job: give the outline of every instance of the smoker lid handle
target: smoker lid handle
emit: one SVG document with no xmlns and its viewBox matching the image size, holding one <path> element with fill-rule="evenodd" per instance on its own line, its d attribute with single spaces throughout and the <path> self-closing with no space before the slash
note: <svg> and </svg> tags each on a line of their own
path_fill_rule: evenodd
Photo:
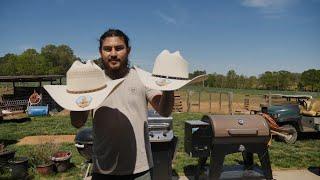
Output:
<svg viewBox="0 0 320 180">
<path fill-rule="evenodd" d="M 78 148 L 84 148 L 84 145 L 82 144 L 77 144 L 76 142 L 75 146 Z"/>
<path fill-rule="evenodd" d="M 234 136 L 241 136 L 254 135 L 258 135 L 258 129 L 228 129 L 228 131 L 229 135 Z"/>
<path fill-rule="evenodd" d="M 168 123 L 160 123 L 158 124 L 149 124 L 148 126 L 151 128 L 167 128 L 171 125 Z"/>
</svg>

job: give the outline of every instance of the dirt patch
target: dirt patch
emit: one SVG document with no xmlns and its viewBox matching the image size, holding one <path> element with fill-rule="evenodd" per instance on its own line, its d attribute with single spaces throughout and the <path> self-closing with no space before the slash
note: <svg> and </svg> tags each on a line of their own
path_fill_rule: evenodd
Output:
<svg viewBox="0 0 320 180">
<path fill-rule="evenodd" d="M 70 111 L 65 109 L 59 112 L 53 113 L 50 115 L 55 116 L 68 116 L 70 113 Z"/>
<path fill-rule="evenodd" d="M 21 139 L 19 141 L 17 144 L 18 145 L 33 145 L 45 143 L 73 143 L 75 138 L 75 135 L 42 135 L 40 136 L 28 136 Z"/>
</svg>

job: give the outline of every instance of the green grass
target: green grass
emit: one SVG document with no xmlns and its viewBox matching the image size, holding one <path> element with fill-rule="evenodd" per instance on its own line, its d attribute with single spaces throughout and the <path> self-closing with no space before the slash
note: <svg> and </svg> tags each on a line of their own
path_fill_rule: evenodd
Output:
<svg viewBox="0 0 320 180">
<path fill-rule="evenodd" d="M 70 122 L 71 122 L 69 117 L 67 116 L 53 116 L 51 117 L 33 117 L 32 116 L 31 121 L 27 121 L 23 122 L 24 119 L 20 119 L 14 120 L 14 122 L 11 121 L 13 120 L 5 120 L 5 123 L 0 124 L 0 143 L 2 139 L 5 140 L 18 140 L 26 136 L 43 135 L 53 135 L 72 134 L 76 134 L 77 130 L 77 129 L 72 126 Z M 91 126 L 92 122 L 89 118 L 87 122 L 86 121 L 86 126 Z"/>
<path fill-rule="evenodd" d="M 281 142 L 273 141 L 269 151 L 273 170 L 278 169 L 285 169 L 283 168 L 295 169 L 306 168 L 314 166 L 319 166 L 320 162 L 320 138 L 315 138 L 311 139 L 306 138 L 298 140 L 294 145 L 289 145 Z M 55 117 L 44 117 L 34 118 L 30 121 L 20 123 L 12 122 L 0 123 L 0 142 L 3 141 L 8 143 L 17 141 L 25 136 L 38 135 L 69 134 L 76 134 L 77 129 L 71 126 L 69 116 L 59 116 Z M 200 113 L 173 113 L 174 121 L 174 131 L 176 136 L 178 136 L 178 148 L 175 159 L 173 163 L 173 170 L 179 175 L 192 174 L 192 172 L 197 163 L 197 158 L 190 158 L 184 151 L 184 122 L 187 120 L 194 120 L 199 119 L 204 115 Z M 43 177 L 35 173 L 34 169 L 30 168 L 30 174 L 36 179 L 46 178 L 47 179 L 81 179 L 82 173 L 81 167 L 84 160 L 77 151 L 73 143 L 68 144 L 62 144 L 61 150 L 71 150 L 73 154 L 71 162 L 76 166 L 64 173 L 59 173 L 55 175 L 47 177 Z M 12 144 L 8 147 L 17 151 L 16 156 L 22 156 L 27 155 L 30 150 L 34 147 L 29 145 L 20 146 Z M 225 163 L 229 165 L 238 164 L 239 161 L 242 161 L 240 152 L 226 156 Z M 92 122 L 90 118 L 85 125 L 87 126 L 91 126 Z M 8 174 L 0 175 L 0 179 L 7 176 Z M 255 161 L 258 165 L 257 157 L 255 155 Z"/>
</svg>

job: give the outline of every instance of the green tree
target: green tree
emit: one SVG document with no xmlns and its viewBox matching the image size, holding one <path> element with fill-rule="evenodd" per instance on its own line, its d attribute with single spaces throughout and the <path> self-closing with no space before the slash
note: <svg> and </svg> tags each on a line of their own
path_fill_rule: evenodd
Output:
<svg viewBox="0 0 320 180">
<path fill-rule="evenodd" d="M 227 83 L 226 81 L 226 87 L 229 88 L 237 88 L 238 84 L 237 83 L 238 76 L 235 71 L 236 70 L 230 70 L 227 72 L 226 79 Z"/>
<path fill-rule="evenodd" d="M 224 75 L 218 74 L 216 77 L 216 87 L 221 88 L 225 88 L 226 86 L 226 77 Z"/>
<path fill-rule="evenodd" d="M 65 74 L 77 57 L 73 53 L 72 49 L 66 45 L 61 45 L 57 46 L 49 44 L 41 49 L 41 53 L 39 53 L 34 49 L 28 49 L 19 55 L 10 54 L 6 54 L 6 55 L 0 58 L 0 75 L 32 75 L 55 74 Z"/>
<path fill-rule="evenodd" d="M 49 71 L 50 74 L 65 74 L 68 69 L 70 68 L 71 64 L 75 61 L 77 57 L 73 54 L 73 51 L 69 46 L 65 45 L 61 45 L 57 46 L 50 44 L 45 46 L 41 49 L 41 55 L 43 55 L 48 63 L 49 66 L 52 67 Z"/>
<path fill-rule="evenodd" d="M 256 76 L 250 76 L 246 81 L 245 85 L 247 89 L 254 89 L 258 88 L 258 80 Z"/>
<path fill-rule="evenodd" d="M 273 72 L 267 71 L 266 72 L 261 75 L 260 74 L 259 81 L 259 82 L 263 89 L 269 89 L 267 90 L 275 89 L 277 86 L 277 80 Z"/>
<path fill-rule="evenodd" d="M 206 73 L 205 69 L 204 71 L 199 70 L 195 70 L 193 73 L 189 73 L 189 78 L 193 78 L 200 75 L 206 74 Z"/>
<path fill-rule="evenodd" d="M 189 73 L 189 77 L 190 79 L 200 75 L 206 74 L 206 71 L 197 70 L 192 73 Z M 203 82 L 200 82 L 195 84 L 202 85 L 203 85 L 203 86 L 207 84 Z"/>
<path fill-rule="evenodd" d="M 242 75 L 238 76 L 236 81 L 237 87 L 236 88 L 244 89 L 247 88 L 246 85 L 246 78 L 247 80 L 246 76 Z"/>
<path fill-rule="evenodd" d="M 205 82 L 205 86 L 210 87 L 217 87 L 217 74 L 215 73 L 211 74 L 210 75 L 209 73 L 208 78 Z"/>
<path fill-rule="evenodd" d="M 17 56 L 15 54 L 8 53 L 8 54 L 4 55 L 6 56 L 0 57 L 0 75 L 4 76 L 7 75 L 15 75 L 13 74 L 17 71 L 16 70 L 15 64 L 14 64 L 17 59 Z"/>
<path fill-rule="evenodd" d="M 292 75 L 291 73 L 287 71 L 282 70 L 278 72 L 278 81 L 279 79 L 278 88 L 280 90 L 289 90 L 290 85 L 294 84 L 293 83 L 292 81 L 293 77 L 292 79 Z"/>
<path fill-rule="evenodd" d="M 291 80 L 292 82 L 291 87 L 292 85 L 291 90 L 302 90 L 301 85 L 301 73 L 291 73 L 291 77 L 292 78 Z"/>
<path fill-rule="evenodd" d="M 27 49 L 20 55 L 17 58 L 14 62 L 13 65 L 14 66 L 16 70 L 14 73 L 16 75 L 37 75 L 48 74 L 48 69 L 50 68 L 47 63 L 47 62 L 43 56 L 38 53 L 35 49 Z"/>
<path fill-rule="evenodd" d="M 304 71 L 301 75 L 301 83 L 303 86 L 305 90 L 312 90 L 310 91 L 318 90 L 319 92 L 320 86 L 320 70 L 312 69 L 308 69 L 310 70 Z"/>
</svg>

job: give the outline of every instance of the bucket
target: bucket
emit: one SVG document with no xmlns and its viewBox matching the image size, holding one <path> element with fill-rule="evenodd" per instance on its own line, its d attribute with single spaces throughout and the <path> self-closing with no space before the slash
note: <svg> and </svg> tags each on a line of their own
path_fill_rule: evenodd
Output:
<svg viewBox="0 0 320 180">
<path fill-rule="evenodd" d="M 57 172 L 64 172 L 70 168 L 71 166 L 70 159 L 72 155 L 72 153 L 67 151 L 60 151 L 55 153 L 54 153 L 52 157 L 51 158 L 51 159 L 54 163 L 56 167 Z"/>
<path fill-rule="evenodd" d="M 43 116 L 48 115 L 48 105 L 46 106 L 28 106 L 27 111 L 28 115 L 31 116 Z"/>
<path fill-rule="evenodd" d="M 54 173 L 55 172 L 54 168 L 54 164 L 55 163 L 51 162 L 50 163 L 42 165 L 40 165 L 36 166 L 36 170 L 39 174 L 44 175 L 49 175 Z"/>
</svg>

